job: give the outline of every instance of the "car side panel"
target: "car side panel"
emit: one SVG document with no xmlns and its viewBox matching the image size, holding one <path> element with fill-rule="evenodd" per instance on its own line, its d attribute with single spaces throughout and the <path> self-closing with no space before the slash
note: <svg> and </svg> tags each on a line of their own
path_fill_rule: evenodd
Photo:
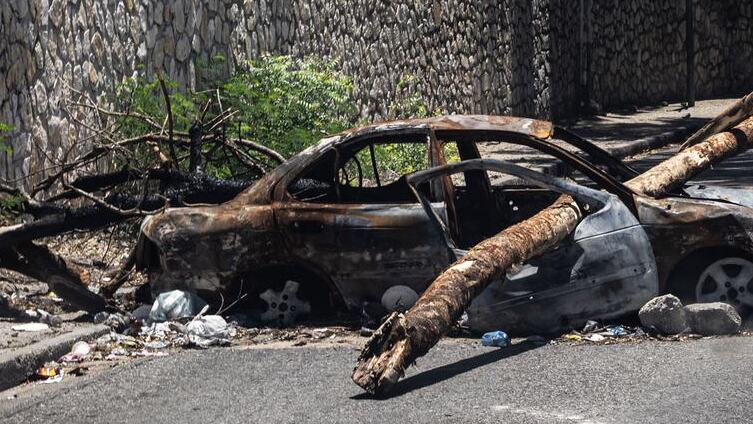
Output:
<svg viewBox="0 0 753 424">
<path fill-rule="evenodd" d="M 620 201 L 613 199 L 603 210 L 584 219 L 576 229 L 572 239 L 561 244 L 558 249 L 546 253 L 526 263 L 514 273 L 508 273 L 506 280 L 494 282 L 474 300 L 468 311 L 471 329 L 478 331 L 502 329 L 512 333 L 545 333 L 579 327 L 587 320 L 614 318 L 636 310 L 658 293 L 658 282 L 655 262 L 647 234 Z"/>
<path fill-rule="evenodd" d="M 309 205 L 301 203 L 289 203 L 278 208 L 276 216 L 291 258 L 316 263 L 320 269 L 330 277 L 348 307 L 352 309 L 360 307 L 362 301 L 379 301 L 385 290 L 394 285 L 406 285 L 419 292 L 424 290 L 436 275 L 449 264 L 449 254 L 443 239 L 432 226 L 431 222 L 419 204 L 349 204 Z"/>
</svg>

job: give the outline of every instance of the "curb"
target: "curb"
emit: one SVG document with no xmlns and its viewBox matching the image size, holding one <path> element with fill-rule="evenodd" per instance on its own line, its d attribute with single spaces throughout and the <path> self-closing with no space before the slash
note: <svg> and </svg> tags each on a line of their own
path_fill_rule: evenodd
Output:
<svg viewBox="0 0 753 424">
<path fill-rule="evenodd" d="M 0 391 L 8 389 L 21 383 L 30 375 L 46 362 L 55 360 L 68 353 L 75 342 L 82 340 L 87 341 L 92 340 L 111 331 L 110 327 L 103 325 L 94 326 L 76 330 L 8 352 L 0 353 Z"/>
</svg>

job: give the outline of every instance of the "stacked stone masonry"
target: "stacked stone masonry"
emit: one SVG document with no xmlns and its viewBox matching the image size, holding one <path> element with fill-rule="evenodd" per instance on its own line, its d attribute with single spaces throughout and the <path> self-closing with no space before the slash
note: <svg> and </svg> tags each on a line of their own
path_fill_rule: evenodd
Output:
<svg viewBox="0 0 753 424">
<path fill-rule="evenodd" d="M 106 97 L 120 81 L 136 72 L 151 74 L 158 68 L 186 89 L 196 89 L 201 64 L 220 53 L 227 58 L 227 72 L 238 62 L 266 53 L 323 56 L 336 60 L 355 81 L 355 95 L 363 116 L 377 118 L 385 116 L 391 103 L 404 94 L 397 83 L 412 76 L 410 89 L 421 93 L 431 108 L 460 113 L 486 113 L 549 117 L 571 114 L 586 93 L 603 107 L 683 99 L 685 87 L 685 0 L 439 0 L 417 1 L 307 0 L 6 0 L 0 2 L 0 121 L 13 125 L 12 152 L 0 156 L 0 177 L 14 181 L 51 166 L 53 161 L 87 146 L 86 134 L 76 133 L 65 99 L 75 101 L 74 90 L 97 99 Z M 753 0 L 696 0 L 698 97 L 734 95 L 753 89 Z"/>
</svg>

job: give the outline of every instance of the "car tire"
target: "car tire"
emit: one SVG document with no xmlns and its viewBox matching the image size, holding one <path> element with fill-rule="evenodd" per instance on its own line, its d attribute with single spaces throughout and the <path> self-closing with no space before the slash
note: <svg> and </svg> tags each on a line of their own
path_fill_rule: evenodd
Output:
<svg viewBox="0 0 753 424">
<path fill-rule="evenodd" d="M 706 252 L 694 255 L 686 259 L 677 271 L 673 273 L 670 283 L 669 291 L 679 297 L 683 304 L 718 302 L 724 302 L 735 306 L 738 311 L 746 313 L 753 309 L 753 257 L 744 252 L 723 250 L 716 252 Z"/>
</svg>

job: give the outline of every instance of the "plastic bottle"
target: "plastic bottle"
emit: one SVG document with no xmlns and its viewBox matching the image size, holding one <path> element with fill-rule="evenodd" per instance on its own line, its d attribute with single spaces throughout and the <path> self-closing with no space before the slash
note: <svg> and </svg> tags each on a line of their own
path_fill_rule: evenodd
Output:
<svg viewBox="0 0 753 424">
<path fill-rule="evenodd" d="M 508 335 L 503 331 L 494 331 L 483 334 L 481 342 L 483 346 L 507 347 L 510 343 L 510 339 Z"/>
</svg>

